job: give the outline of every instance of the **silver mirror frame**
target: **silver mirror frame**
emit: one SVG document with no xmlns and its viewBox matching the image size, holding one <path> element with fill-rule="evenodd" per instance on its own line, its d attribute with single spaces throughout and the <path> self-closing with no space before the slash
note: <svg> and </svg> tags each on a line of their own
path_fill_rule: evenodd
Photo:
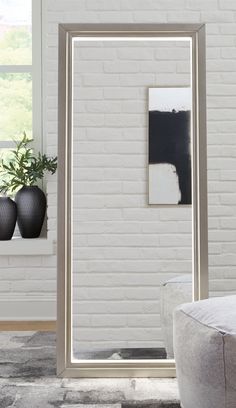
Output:
<svg viewBox="0 0 236 408">
<path fill-rule="evenodd" d="M 174 360 L 129 360 L 125 361 L 99 360 L 84 360 L 73 362 L 71 356 L 72 346 L 71 279 L 72 275 L 71 264 L 72 251 L 71 244 L 71 156 L 72 134 L 72 94 L 73 39 L 77 37 L 115 37 L 131 36 L 140 37 L 186 37 L 191 38 L 192 96 L 192 224 L 192 248 L 193 300 L 199 300 L 208 297 L 208 241 L 207 208 L 206 125 L 206 105 L 205 28 L 204 24 L 65 24 L 59 24 L 59 67 L 58 100 L 58 237 L 58 274 L 57 305 L 57 375 L 61 377 L 176 377 Z"/>
</svg>

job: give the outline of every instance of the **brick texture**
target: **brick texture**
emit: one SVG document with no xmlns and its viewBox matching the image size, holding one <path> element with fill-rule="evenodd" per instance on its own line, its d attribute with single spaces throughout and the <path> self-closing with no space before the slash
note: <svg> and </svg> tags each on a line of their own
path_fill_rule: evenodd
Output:
<svg viewBox="0 0 236 408">
<path fill-rule="evenodd" d="M 147 205 L 147 105 L 148 87 L 167 85 L 166 78 L 171 72 L 171 81 L 177 86 L 190 86 L 190 47 L 188 42 L 180 44 L 172 41 L 155 43 L 147 40 L 144 45 L 140 41 L 118 42 L 77 42 L 75 46 L 74 81 L 75 91 L 74 120 L 74 169 L 73 174 L 74 202 L 74 290 L 73 315 L 75 339 L 79 349 L 90 347 L 126 347 L 163 345 L 160 324 L 160 286 L 168 279 L 182 273 L 191 273 L 191 208 L 152 208 Z M 91 86 L 104 95 L 113 95 L 113 99 L 89 100 L 86 92 Z M 172 231 L 183 219 L 188 226 L 184 232 Z M 92 65 L 88 74 L 87 68 L 94 59 L 103 64 Z M 129 130 L 135 137 L 129 141 Z M 83 137 L 79 137 L 81 129 Z"/>
</svg>

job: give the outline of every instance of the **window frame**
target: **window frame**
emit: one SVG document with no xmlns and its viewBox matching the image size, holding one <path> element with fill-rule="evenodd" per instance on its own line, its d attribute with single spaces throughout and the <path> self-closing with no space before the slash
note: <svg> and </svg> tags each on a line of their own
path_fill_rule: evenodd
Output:
<svg viewBox="0 0 236 408">
<path fill-rule="evenodd" d="M 32 35 L 32 65 L 0 65 L 0 73 L 30 73 L 32 76 L 32 134 L 34 139 L 33 146 L 36 149 L 42 151 L 43 149 L 42 127 L 43 119 L 42 98 L 43 94 L 42 83 L 42 5 L 42 0 L 31 0 Z M 15 145 L 11 139 L 7 140 L 0 140 L 0 149 L 7 148 L 13 148 Z"/>
</svg>

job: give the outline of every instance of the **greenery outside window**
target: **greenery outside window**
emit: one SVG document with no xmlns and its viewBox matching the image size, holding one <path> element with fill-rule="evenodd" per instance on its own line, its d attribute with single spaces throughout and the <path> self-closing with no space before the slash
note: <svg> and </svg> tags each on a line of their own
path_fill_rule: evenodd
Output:
<svg viewBox="0 0 236 408">
<path fill-rule="evenodd" d="M 10 149 L 15 148 L 14 140 L 17 141 L 22 138 L 23 132 L 26 132 L 27 136 L 34 139 L 33 146 L 36 150 L 43 151 L 42 128 L 42 83 L 41 79 L 42 71 L 42 8 L 44 4 L 44 0 L 0 0 L 0 157 L 6 158 Z M 8 252 L 8 241 L 5 244 L 1 243 L 0 251 L 1 253 L 1 247 L 4 254 Z M 44 248 L 42 243 L 40 249 L 43 253 L 49 249 Z M 20 235 L 17 227 L 14 233 L 16 237 Z M 31 250 L 37 252 L 37 246 Z M 18 247 L 16 246 L 16 253 L 20 252 Z M 12 246 L 13 240 L 9 252 L 12 253 Z"/>
<path fill-rule="evenodd" d="M 0 0 L 0 113 L 1 117 L 0 124 L 0 150 L 1 154 L 6 154 L 8 149 L 14 146 L 13 139 L 17 140 L 22 137 L 24 130 L 28 137 L 34 137 L 37 143 L 37 148 L 41 149 L 41 40 L 41 0 Z"/>
</svg>

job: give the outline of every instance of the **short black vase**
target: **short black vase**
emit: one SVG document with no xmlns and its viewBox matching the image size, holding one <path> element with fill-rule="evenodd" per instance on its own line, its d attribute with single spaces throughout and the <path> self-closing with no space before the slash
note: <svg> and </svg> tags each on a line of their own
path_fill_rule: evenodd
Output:
<svg viewBox="0 0 236 408">
<path fill-rule="evenodd" d="M 16 223 L 17 215 L 17 207 L 15 202 L 9 198 L 7 197 L 0 197 L 0 240 L 9 240 L 12 238 L 14 231 Z"/>
<path fill-rule="evenodd" d="M 45 215 L 46 209 L 46 197 L 44 193 L 41 189 L 36 186 L 23 186 L 17 193 L 15 199 L 17 206 L 17 222 L 22 238 L 36 238 L 40 236 L 41 231 Z"/>
</svg>

